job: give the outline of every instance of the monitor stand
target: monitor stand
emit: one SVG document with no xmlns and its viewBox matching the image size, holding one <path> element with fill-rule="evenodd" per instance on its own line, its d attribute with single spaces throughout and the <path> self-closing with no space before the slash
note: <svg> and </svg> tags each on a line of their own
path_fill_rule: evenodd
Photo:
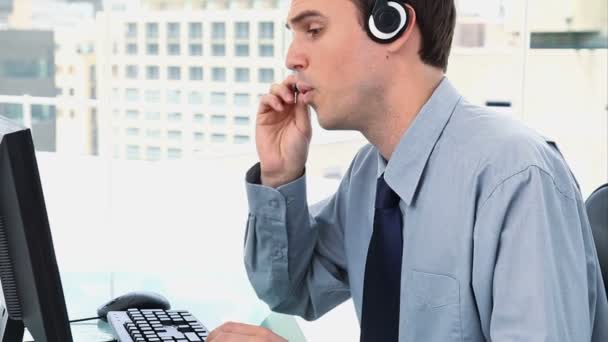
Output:
<svg viewBox="0 0 608 342">
<path fill-rule="evenodd" d="M 22 321 L 14 320 L 9 318 L 8 312 L 2 303 L 0 303 L 0 342 L 22 342 L 24 333 L 24 326 Z"/>
</svg>

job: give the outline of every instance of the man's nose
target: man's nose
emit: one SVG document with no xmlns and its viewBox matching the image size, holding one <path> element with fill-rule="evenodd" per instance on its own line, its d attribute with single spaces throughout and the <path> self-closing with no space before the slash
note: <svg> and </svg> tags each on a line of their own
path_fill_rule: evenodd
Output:
<svg viewBox="0 0 608 342">
<path fill-rule="evenodd" d="M 292 42 L 289 47 L 287 51 L 286 60 L 286 67 L 293 71 L 300 71 L 306 68 L 308 64 L 307 57 L 303 52 L 297 45 Z"/>
</svg>

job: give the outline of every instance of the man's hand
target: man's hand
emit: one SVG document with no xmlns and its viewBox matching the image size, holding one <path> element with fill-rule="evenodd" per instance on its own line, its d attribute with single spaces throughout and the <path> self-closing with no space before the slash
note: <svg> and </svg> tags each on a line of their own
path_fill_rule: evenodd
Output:
<svg viewBox="0 0 608 342">
<path fill-rule="evenodd" d="M 308 106 L 302 101 L 294 102 L 293 88 L 297 81 L 294 75 L 290 75 L 280 84 L 273 84 L 269 92 L 261 98 L 256 121 L 256 146 L 260 161 L 261 177 L 262 184 L 275 188 L 292 181 L 302 176 L 307 158 L 312 132 L 310 115 Z"/>
<path fill-rule="evenodd" d="M 206 341 L 209 342 L 289 342 L 267 329 L 257 326 L 232 322 L 227 322 L 213 330 L 209 335 Z"/>
</svg>

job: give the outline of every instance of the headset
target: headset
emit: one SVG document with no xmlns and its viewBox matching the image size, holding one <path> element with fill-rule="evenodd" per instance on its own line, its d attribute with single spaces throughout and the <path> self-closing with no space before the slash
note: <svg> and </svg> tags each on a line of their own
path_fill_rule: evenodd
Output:
<svg viewBox="0 0 608 342">
<path fill-rule="evenodd" d="M 386 44 L 398 39 L 408 26 L 409 20 L 407 10 L 404 3 L 400 2 L 401 0 L 396 1 L 376 0 L 373 7 L 372 12 L 366 24 L 366 30 L 371 39 L 379 43 Z"/>
</svg>

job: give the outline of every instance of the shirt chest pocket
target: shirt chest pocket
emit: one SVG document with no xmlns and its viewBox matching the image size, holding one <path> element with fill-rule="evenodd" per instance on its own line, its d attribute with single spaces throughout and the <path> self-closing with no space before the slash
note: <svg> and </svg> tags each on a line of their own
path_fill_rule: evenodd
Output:
<svg viewBox="0 0 608 342">
<path fill-rule="evenodd" d="M 460 288 L 458 280 L 449 276 L 418 271 L 409 271 L 406 279 L 405 290 L 406 296 L 402 302 L 405 306 L 406 319 L 401 319 L 400 333 L 401 341 L 414 342 L 420 341 L 431 342 L 441 342 L 462 341 L 462 336 L 460 314 Z"/>
</svg>

